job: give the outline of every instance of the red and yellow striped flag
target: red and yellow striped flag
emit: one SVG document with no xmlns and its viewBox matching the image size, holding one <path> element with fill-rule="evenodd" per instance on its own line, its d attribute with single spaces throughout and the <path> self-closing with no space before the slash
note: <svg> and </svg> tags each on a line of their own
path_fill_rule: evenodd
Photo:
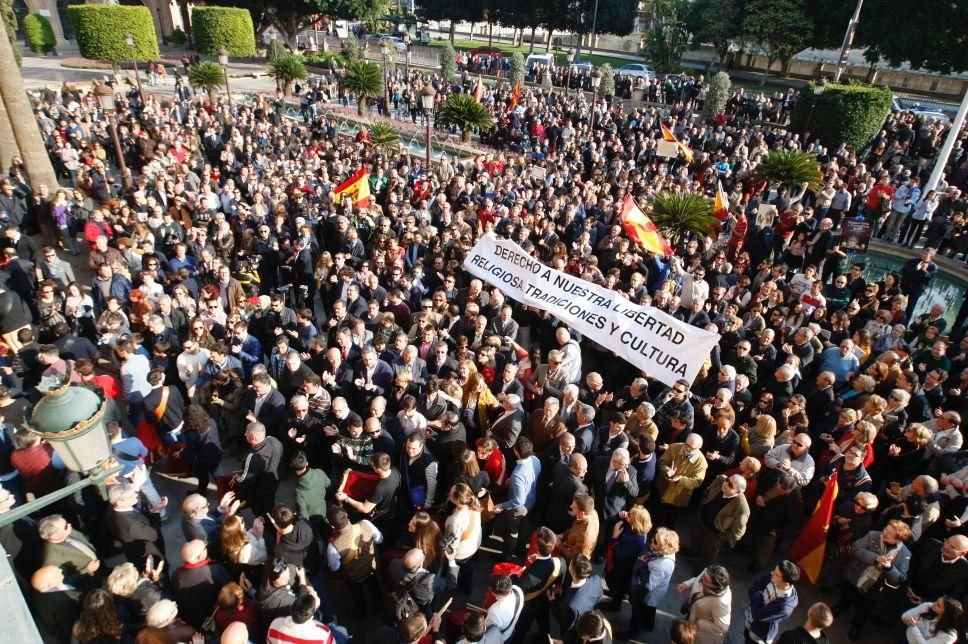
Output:
<svg viewBox="0 0 968 644">
<path fill-rule="evenodd" d="M 714 217 L 718 220 L 719 224 L 711 227 L 718 233 L 722 230 L 722 224 L 727 218 L 729 210 L 729 200 L 721 184 L 721 181 L 717 181 L 717 188 L 712 213 Z"/>
<path fill-rule="evenodd" d="M 513 90 L 511 100 L 508 107 L 508 112 L 513 111 L 519 103 L 522 86 L 520 80 L 515 86 Z"/>
<path fill-rule="evenodd" d="M 479 75 L 478 79 L 473 91 L 473 96 L 476 101 L 480 102 L 482 99 L 484 90 L 484 86 L 481 75 Z"/>
<path fill-rule="evenodd" d="M 361 166 L 361 168 L 335 189 L 335 195 L 340 196 L 347 195 L 351 197 L 355 206 L 365 207 L 369 206 L 371 199 L 371 195 L 369 183 L 369 176 L 366 166 Z"/>
<path fill-rule="evenodd" d="M 832 517 L 833 508 L 838 494 L 837 472 L 835 471 L 825 484 L 825 490 L 812 515 L 806 526 L 791 546 L 787 558 L 798 565 L 803 573 L 813 584 L 817 582 L 824 562 L 827 534 Z"/>
<path fill-rule="evenodd" d="M 656 227 L 649 217 L 637 206 L 631 195 L 625 195 L 620 214 L 620 222 L 624 230 L 631 240 L 642 246 L 645 250 L 662 255 L 668 255 L 673 253 L 673 249 L 659 233 Z"/>
<path fill-rule="evenodd" d="M 693 152 L 690 148 L 679 141 L 672 132 L 665 124 L 660 122 L 660 127 L 664 140 L 671 142 L 676 144 L 688 162 L 691 163 L 693 159 Z"/>
</svg>

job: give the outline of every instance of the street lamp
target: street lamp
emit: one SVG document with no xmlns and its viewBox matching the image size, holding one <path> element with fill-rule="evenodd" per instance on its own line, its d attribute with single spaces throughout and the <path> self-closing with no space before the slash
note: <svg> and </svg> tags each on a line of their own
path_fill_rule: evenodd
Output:
<svg viewBox="0 0 968 644">
<path fill-rule="evenodd" d="M 597 91 L 600 85 L 603 74 L 597 67 L 591 74 L 592 100 L 592 105 L 591 128 L 590 136 L 594 137 L 594 130 L 596 114 L 595 107 L 597 96 Z"/>
<path fill-rule="evenodd" d="M 566 98 L 570 93 L 570 78 L 575 59 L 575 53 L 573 49 L 569 47 L 567 50 L 567 55 L 566 59 L 568 64 L 568 72 L 566 78 Z"/>
<path fill-rule="evenodd" d="M 421 91 L 421 100 L 425 115 L 426 129 L 426 158 L 427 172 L 431 172 L 431 117 L 434 109 L 436 92 L 432 84 L 428 82 L 424 86 Z"/>
<path fill-rule="evenodd" d="M 390 89 L 388 73 L 390 51 L 388 42 L 383 40 L 380 46 L 383 62 L 383 73 L 385 89 L 384 95 L 386 116 L 389 118 L 390 114 Z"/>
<path fill-rule="evenodd" d="M 144 98 L 140 81 L 140 77 L 136 57 L 135 41 L 132 34 L 130 32 L 126 32 L 124 36 L 125 43 L 130 49 L 138 92 L 141 103 L 144 105 Z"/>
<path fill-rule="evenodd" d="M 227 66 L 229 61 L 228 50 L 223 46 L 221 46 L 218 51 L 218 60 L 223 69 L 226 91 L 230 113 L 231 114 L 233 107 L 232 97 L 229 80 L 229 76 Z"/>
<path fill-rule="evenodd" d="M 116 120 L 114 114 L 116 109 L 114 92 L 107 84 L 101 83 L 95 87 L 94 92 L 101 108 L 108 117 L 108 126 L 109 132 L 112 138 L 123 186 L 126 191 L 131 189 L 131 180 L 129 172 L 126 166 L 117 130 Z"/>
<path fill-rule="evenodd" d="M 816 104 L 819 100 L 820 96 L 824 93 L 826 85 L 826 80 L 822 78 L 813 86 L 813 93 L 814 97 L 811 104 L 803 131 L 804 145 L 806 142 L 805 138 L 811 124 Z"/>
</svg>

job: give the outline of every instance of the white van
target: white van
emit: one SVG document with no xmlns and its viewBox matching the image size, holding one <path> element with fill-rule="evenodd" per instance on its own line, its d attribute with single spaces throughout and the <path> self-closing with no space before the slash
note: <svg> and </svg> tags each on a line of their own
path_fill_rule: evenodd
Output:
<svg viewBox="0 0 968 644">
<path fill-rule="evenodd" d="M 525 65 L 527 73 L 530 73 L 535 65 L 538 64 L 550 69 L 554 69 L 554 55 L 550 53 L 533 53 L 527 56 Z"/>
</svg>

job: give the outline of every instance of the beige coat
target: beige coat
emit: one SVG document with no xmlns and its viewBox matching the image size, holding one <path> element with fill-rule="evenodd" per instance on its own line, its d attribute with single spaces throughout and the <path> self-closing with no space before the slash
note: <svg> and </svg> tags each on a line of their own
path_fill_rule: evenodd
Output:
<svg viewBox="0 0 968 644">
<path fill-rule="evenodd" d="M 661 494 L 660 501 L 678 507 L 685 507 L 689 504 L 693 491 L 702 484 L 708 467 L 706 459 L 700 452 L 694 460 L 687 459 L 683 453 L 684 443 L 675 443 L 670 445 L 659 461 L 656 485 Z M 670 481 L 667 475 L 673 466 L 677 467 L 676 473 L 679 478 L 675 481 Z"/>
<path fill-rule="evenodd" d="M 703 596 L 691 604 L 688 619 L 697 629 L 695 644 L 722 644 L 724 638 L 729 629 L 731 610 L 731 592 L 728 587 L 723 594 Z M 688 600 L 693 594 L 704 591 L 701 582 L 702 572 L 698 576 L 683 582 L 688 588 L 682 599 Z"/>
</svg>

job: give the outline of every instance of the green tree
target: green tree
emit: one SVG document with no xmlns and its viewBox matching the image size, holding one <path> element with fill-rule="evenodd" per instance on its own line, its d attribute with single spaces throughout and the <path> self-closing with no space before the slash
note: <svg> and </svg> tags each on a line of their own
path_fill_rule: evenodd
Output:
<svg viewBox="0 0 968 644">
<path fill-rule="evenodd" d="M 897 0 L 867 0 L 864 5 L 856 40 L 858 44 L 877 47 L 881 56 L 893 66 L 898 66 L 906 62 L 916 69 L 924 69 L 943 74 L 968 71 L 968 2 L 947 0 L 926 0 L 913 6 L 908 2 Z"/>
<path fill-rule="evenodd" d="M 268 44 L 266 58 L 269 63 L 281 57 L 289 54 L 289 51 L 286 47 L 284 42 L 278 39 L 272 39 Z"/>
<path fill-rule="evenodd" d="M 811 29 L 804 11 L 802 0 L 749 0 L 743 27 L 743 35 L 768 60 L 760 84 L 764 85 L 773 63 L 779 59 L 785 72 L 793 55 L 803 49 L 811 34 Z"/>
<path fill-rule="evenodd" d="M 23 23 L 27 43 L 32 52 L 46 54 L 56 49 L 56 39 L 52 28 L 48 19 L 44 16 L 39 14 L 32 13 L 25 16 Z"/>
<path fill-rule="evenodd" d="M 257 36 L 261 39 L 262 34 L 270 27 L 275 27 L 280 33 L 290 47 L 295 47 L 296 36 L 322 16 L 325 12 L 321 7 L 320 3 L 314 0 L 219 0 L 224 5 L 248 9 L 251 14 Z"/>
<path fill-rule="evenodd" d="M 343 43 L 343 49 L 342 53 L 344 60 L 348 63 L 364 60 L 365 58 L 364 54 L 356 37 L 349 34 Z"/>
<path fill-rule="evenodd" d="M 688 236 L 704 237 L 719 221 L 712 215 L 712 201 L 700 194 L 688 192 L 679 192 L 665 191 L 655 196 L 648 204 L 648 217 L 673 246 Z"/>
<path fill-rule="evenodd" d="M 441 76 L 445 79 L 446 82 L 451 82 L 457 71 L 456 62 L 457 54 L 456 50 L 449 40 L 440 53 Z"/>
<path fill-rule="evenodd" d="M 598 68 L 602 75 L 601 81 L 598 90 L 598 95 L 602 97 L 608 97 L 613 96 L 615 92 L 614 71 L 609 63 L 605 63 Z"/>
<path fill-rule="evenodd" d="M 440 104 L 437 116 L 437 123 L 445 127 L 457 127 L 461 132 L 462 140 L 468 143 L 471 139 L 471 135 L 474 130 L 485 131 L 494 127 L 493 117 L 488 109 L 467 93 L 460 93 L 451 95 Z"/>
<path fill-rule="evenodd" d="M 278 58 L 270 63 L 270 76 L 275 79 L 278 87 L 286 94 L 288 93 L 291 83 L 297 80 L 307 79 L 308 73 L 301 57 L 295 54 L 288 54 Z"/>
<path fill-rule="evenodd" d="M 384 81 L 381 67 L 375 63 L 360 60 L 348 64 L 341 83 L 345 89 L 357 97 L 358 113 L 362 117 L 366 101 L 370 99 L 381 97 L 384 92 Z"/>
<path fill-rule="evenodd" d="M 401 138 L 391 123 L 385 121 L 381 121 L 373 124 L 370 129 L 371 143 L 374 148 L 382 154 L 392 154 L 399 150 Z"/>
<path fill-rule="evenodd" d="M 256 50 L 254 28 L 251 15 L 247 10 L 235 7 L 209 6 L 194 7 L 192 14 L 192 26 L 196 51 L 202 54 L 212 56 L 218 55 L 219 49 L 225 46 L 229 55 L 235 57 L 250 57 L 255 55 Z"/>
<path fill-rule="evenodd" d="M 525 61 L 523 55 L 519 52 L 514 52 L 511 58 L 509 78 L 512 86 L 516 86 L 519 82 L 523 84 L 525 76 Z"/>
<path fill-rule="evenodd" d="M 457 3 L 450 0 L 422 0 L 418 4 L 417 13 L 423 21 L 437 21 L 446 20 L 450 22 L 449 41 L 453 43 L 455 36 L 455 29 L 457 22 L 464 21 L 474 23 L 482 20 L 485 6 L 484 0 L 463 0 Z"/>
<path fill-rule="evenodd" d="M 219 64 L 212 62 L 204 61 L 190 67 L 188 71 L 188 80 L 193 87 L 203 90 L 208 94 L 210 105 L 215 105 L 216 101 L 216 92 L 225 85 L 225 76 L 223 68 Z"/>
<path fill-rule="evenodd" d="M 651 6 L 651 19 L 645 39 L 645 50 L 646 60 L 661 70 L 674 71 L 689 43 L 688 21 L 689 5 L 687 0 L 656 0 Z"/>
<path fill-rule="evenodd" d="M 823 177 L 816 155 L 796 150 L 776 149 L 761 158 L 753 173 L 756 179 L 766 181 L 772 184 L 779 184 L 791 187 L 798 185 L 805 184 L 814 189 L 819 188 Z"/>
<path fill-rule="evenodd" d="M 806 0 L 804 9 L 808 19 L 808 23 L 813 26 L 812 34 L 809 42 L 809 46 L 822 49 L 840 49 L 845 31 L 855 7 L 855 2 L 840 0 Z M 864 17 L 862 23 L 867 20 L 870 9 L 870 2 L 865 0 Z"/>
<path fill-rule="evenodd" d="M 691 4 L 686 17 L 687 27 L 693 35 L 694 47 L 704 43 L 712 44 L 717 55 L 717 67 L 721 68 L 728 53 L 732 41 L 740 36 L 742 23 L 740 19 L 743 0 L 696 0 Z"/>
<path fill-rule="evenodd" d="M 731 81 L 729 75 L 724 72 L 719 72 L 714 75 L 710 81 L 710 86 L 704 103 L 702 115 L 703 119 L 710 120 L 723 112 L 729 97 L 731 88 Z"/>
<path fill-rule="evenodd" d="M 881 86 L 871 86 L 858 83 L 842 84 L 827 84 L 823 93 L 818 96 L 813 93 L 812 82 L 802 94 L 791 118 L 791 130 L 799 132 L 808 130 L 819 138 L 828 147 L 835 148 L 844 142 L 854 151 L 860 152 L 868 145 L 881 128 L 891 108 L 893 96 L 889 88 Z"/>
</svg>

